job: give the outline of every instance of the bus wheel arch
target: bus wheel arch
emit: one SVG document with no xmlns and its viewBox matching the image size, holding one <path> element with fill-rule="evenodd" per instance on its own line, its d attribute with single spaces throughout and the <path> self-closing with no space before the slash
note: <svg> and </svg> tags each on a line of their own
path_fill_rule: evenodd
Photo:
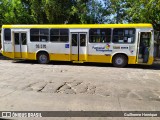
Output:
<svg viewBox="0 0 160 120">
<path fill-rule="evenodd" d="M 46 64 L 49 63 L 50 59 L 49 57 L 49 53 L 46 51 L 38 51 L 36 55 L 36 60 L 37 58 L 38 63 L 42 64 Z"/>
<path fill-rule="evenodd" d="M 112 61 L 113 66 L 118 67 L 125 67 L 128 63 L 128 56 L 124 53 L 118 53 L 114 55 L 113 54 Z"/>
</svg>

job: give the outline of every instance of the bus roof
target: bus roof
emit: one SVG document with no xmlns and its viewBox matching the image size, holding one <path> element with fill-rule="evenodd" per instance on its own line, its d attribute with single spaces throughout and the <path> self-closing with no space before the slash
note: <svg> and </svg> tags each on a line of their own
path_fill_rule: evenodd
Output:
<svg viewBox="0 0 160 120">
<path fill-rule="evenodd" d="M 14 25 L 3 25 L 2 28 L 152 28 L 152 24 L 138 23 L 140 24 L 30 24 Z"/>
</svg>

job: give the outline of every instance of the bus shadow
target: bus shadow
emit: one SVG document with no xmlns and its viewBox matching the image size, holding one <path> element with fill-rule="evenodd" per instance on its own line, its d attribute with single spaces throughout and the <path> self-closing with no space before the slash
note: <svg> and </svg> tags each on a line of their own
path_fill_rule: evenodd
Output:
<svg viewBox="0 0 160 120">
<path fill-rule="evenodd" d="M 160 70 L 160 64 L 156 64 L 154 63 L 151 65 L 135 65 L 137 64 L 133 65 L 127 65 L 126 68 L 139 69 L 145 69 L 156 70 Z"/>
<path fill-rule="evenodd" d="M 47 64 L 44 65 L 61 65 L 76 66 L 83 66 L 98 67 L 111 67 L 115 68 L 112 64 L 108 63 L 86 63 L 88 62 L 84 63 L 74 63 L 70 62 L 58 61 L 52 61 Z M 135 69 L 147 69 L 156 70 L 160 70 L 160 63 L 155 63 L 152 65 L 135 65 L 137 64 L 132 65 L 128 65 L 122 69 L 128 68 Z M 30 64 L 34 65 L 35 64 L 39 64 L 37 61 L 33 60 L 14 60 L 13 63 L 17 63 Z"/>
<path fill-rule="evenodd" d="M 76 66 L 90 66 L 97 67 L 95 66 L 100 67 L 113 67 L 113 65 L 108 63 L 86 63 L 88 62 L 84 63 L 75 63 L 68 61 L 52 61 L 47 64 L 43 64 L 46 65 L 61 65 Z M 17 63 L 32 64 L 39 64 L 37 61 L 33 60 L 13 60 L 13 63 Z"/>
<path fill-rule="evenodd" d="M 3 56 L 0 52 L 0 60 L 11 60 L 13 59 Z"/>
<path fill-rule="evenodd" d="M 14 120 L 14 119 L 2 118 L 0 118 L 0 120 Z"/>
<path fill-rule="evenodd" d="M 77 66 L 83 66 L 98 67 L 111 67 L 115 68 L 112 64 L 108 63 L 86 63 L 88 62 L 84 63 L 73 63 L 69 61 L 70 62 L 66 61 L 68 62 L 62 61 L 52 61 L 48 64 L 45 65 L 62 65 Z M 154 61 L 156 62 L 152 64 L 154 65 L 135 65 L 137 64 L 132 65 L 128 65 L 123 69 L 127 68 L 138 69 L 147 69 L 156 70 L 160 70 L 160 60 L 158 61 Z M 34 60 L 14 60 L 6 57 L 0 54 L 0 60 L 12 60 L 13 63 L 17 63 L 30 64 L 34 64 L 32 65 L 36 64 L 40 64 L 36 61 Z"/>
</svg>

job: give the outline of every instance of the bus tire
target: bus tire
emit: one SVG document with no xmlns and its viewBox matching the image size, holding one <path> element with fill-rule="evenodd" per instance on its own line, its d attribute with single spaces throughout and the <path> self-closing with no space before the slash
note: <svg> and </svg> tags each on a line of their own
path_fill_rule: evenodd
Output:
<svg viewBox="0 0 160 120">
<path fill-rule="evenodd" d="M 117 54 L 119 55 L 115 55 L 113 58 L 113 62 L 112 60 L 113 66 L 118 67 L 124 67 L 128 64 L 128 60 L 126 56 L 122 54 Z"/>
<path fill-rule="evenodd" d="M 49 57 L 48 53 L 44 52 L 39 52 L 41 53 L 38 53 L 37 57 L 38 63 L 42 64 L 46 64 L 49 63 Z"/>
</svg>

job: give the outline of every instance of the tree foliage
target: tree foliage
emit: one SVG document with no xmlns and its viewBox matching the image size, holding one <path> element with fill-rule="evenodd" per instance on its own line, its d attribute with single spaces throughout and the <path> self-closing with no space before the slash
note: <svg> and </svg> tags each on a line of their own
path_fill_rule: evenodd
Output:
<svg viewBox="0 0 160 120">
<path fill-rule="evenodd" d="M 71 23 L 69 24 L 76 23 L 83 23 L 81 24 L 90 23 L 102 23 L 106 22 L 106 19 L 109 14 L 106 14 L 108 9 L 107 7 L 102 4 L 99 0 L 3 0 L 0 4 L 0 24 L 50 24 L 58 24 Z"/>
<path fill-rule="evenodd" d="M 62 24 L 66 23 L 70 24 L 75 23 L 80 24 L 91 23 L 95 24 L 96 23 L 152 23 L 156 29 L 160 29 L 160 0 L 1 0 L 0 3 L 0 24 L 55 24 Z"/>
<path fill-rule="evenodd" d="M 128 9 L 126 5 L 127 5 L 125 0 L 110 0 L 111 4 L 111 13 L 113 17 L 112 22 L 115 23 L 122 23 L 126 22 L 126 18 L 125 18 L 127 14 L 127 9 Z"/>
<path fill-rule="evenodd" d="M 1 23 L 5 24 L 3 23 L 8 24 L 19 24 L 24 23 L 28 24 L 26 23 L 31 23 L 32 19 L 33 18 L 29 15 L 27 10 L 28 10 L 21 0 L 2 0 L 4 1 L 0 2 L 0 17 L 1 15 L 0 23 L 3 24 Z"/>
<path fill-rule="evenodd" d="M 154 25 L 155 29 L 159 29 L 160 31 L 160 25 L 159 27 L 160 21 L 160 0 L 139 0 L 139 2 L 132 0 L 128 0 L 126 1 L 129 6 L 128 10 L 127 8 L 128 18 L 128 22 L 132 22 L 137 23 L 141 22 L 142 23 L 152 23 Z"/>
</svg>

